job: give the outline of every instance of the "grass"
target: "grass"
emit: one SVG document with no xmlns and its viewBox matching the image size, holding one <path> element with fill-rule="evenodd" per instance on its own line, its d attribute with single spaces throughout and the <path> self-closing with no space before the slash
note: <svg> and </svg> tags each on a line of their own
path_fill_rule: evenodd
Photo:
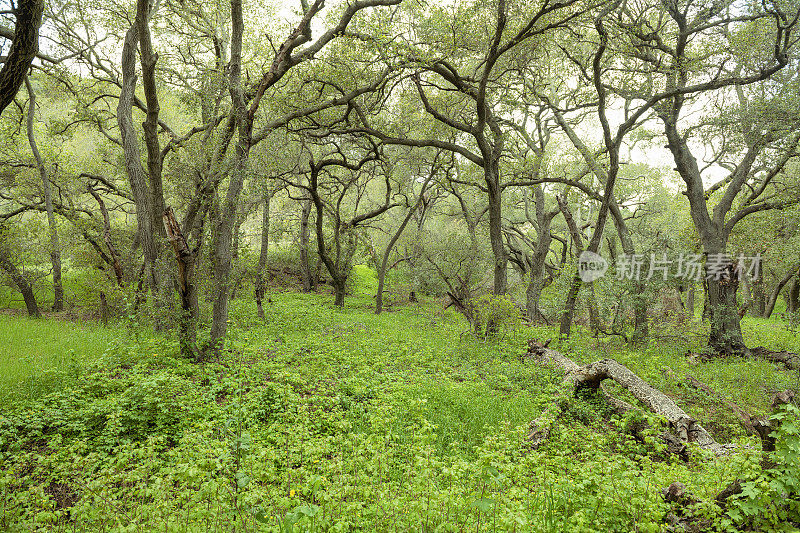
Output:
<svg viewBox="0 0 800 533">
<path fill-rule="evenodd" d="M 368 291 L 357 291 L 339 311 L 327 295 L 274 292 L 262 323 L 250 301 L 234 301 L 227 350 L 221 359 L 199 367 L 181 359 L 175 342 L 143 330 L 112 329 L 8 316 L 0 317 L 2 391 L 15 402 L 0 410 L 0 528 L 23 530 L 121 529 L 275 531 L 359 530 L 366 531 L 660 531 L 666 509 L 658 489 L 682 479 L 701 498 L 711 497 L 735 477 L 747 477 L 758 470 L 757 445 L 719 401 L 704 396 L 686 385 L 688 373 L 755 413 L 766 412 L 770 391 L 797 385 L 797 376 L 764 362 L 737 360 L 695 364 L 683 354 L 700 346 L 702 329 L 696 324 L 677 338 L 634 349 L 614 339 L 596 340 L 579 329 L 571 340 L 553 344 L 580 362 L 613 356 L 674 398 L 721 439 L 748 443 L 725 461 L 710 461 L 695 453 L 689 463 L 653 460 L 655 448 L 614 430 L 592 405 L 578 400 L 543 448 L 530 452 L 524 443 L 529 423 L 551 403 L 562 376 L 523 357 L 528 337 L 555 338 L 554 328 L 511 328 L 493 342 L 475 338 L 461 316 L 435 302 L 404 306 L 376 317 Z M 797 342 L 784 323 L 746 321 L 747 339 L 779 348 L 793 348 Z"/>
<path fill-rule="evenodd" d="M 96 361 L 123 332 L 117 328 L 106 329 L 59 320 L 39 320 L 9 315 L 0 315 L 0 406 L 14 399 L 31 399 L 52 391 L 68 382 L 81 372 L 81 368 Z"/>
</svg>

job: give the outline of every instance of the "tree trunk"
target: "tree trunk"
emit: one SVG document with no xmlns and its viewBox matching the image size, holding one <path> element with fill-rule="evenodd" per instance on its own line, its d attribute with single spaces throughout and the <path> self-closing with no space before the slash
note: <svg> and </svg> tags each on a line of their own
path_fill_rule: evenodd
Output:
<svg viewBox="0 0 800 533">
<path fill-rule="evenodd" d="M 346 228 L 339 217 L 339 212 L 332 213 L 333 239 L 333 257 L 325 242 L 324 229 L 324 204 L 319 194 L 319 186 L 318 179 L 321 168 L 312 164 L 309 177 L 309 189 L 316 212 L 315 224 L 317 243 L 317 250 L 320 261 L 324 264 L 330 275 L 335 294 L 335 305 L 343 308 L 347 281 L 349 276 L 356 243 L 356 237 L 354 231 Z M 342 239 L 346 241 L 342 245 Z"/>
<path fill-rule="evenodd" d="M 38 39 L 44 8 L 44 0 L 19 0 L 13 12 L 16 18 L 13 41 L 0 71 L 0 114 L 13 100 L 26 77 L 31 64 L 39 49 Z"/>
<path fill-rule="evenodd" d="M 540 223 L 540 227 L 537 232 L 538 234 L 537 243 L 531 258 L 529 271 L 530 273 L 530 278 L 526 292 L 526 310 L 528 318 L 532 323 L 541 322 L 544 318 L 539 305 L 542 291 L 544 287 L 544 267 L 545 263 L 552 239 L 550 235 L 550 219 L 548 219 L 545 224 Z"/>
<path fill-rule="evenodd" d="M 238 137 L 234 149 L 234 159 L 233 168 L 225 198 L 220 210 L 219 221 L 214 231 L 216 237 L 213 254 L 213 266 L 215 287 L 209 348 L 216 356 L 220 355 L 227 329 L 229 300 L 231 261 L 231 249 L 233 230 L 235 225 L 239 198 L 243 186 L 252 137 L 253 118 L 246 106 L 241 71 L 242 63 L 242 42 L 244 27 L 241 1 L 231 1 L 231 52 L 229 66 L 229 87 L 233 108 L 231 112 L 235 114 Z"/>
<path fill-rule="evenodd" d="M 263 195 L 264 204 L 262 214 L 261 238 L 259 258 L 256 276 L 255 296 L 259 318 L 264 320 L 265 316 L 262 303 L 266 292 L 265 280 L 266 268 L 268 256 L 269 238 L 270 216 L 270 206 L 271 194 L 267 187 L 265 187 Z"/>
<path fill-rule="evenodd" d="M 220 352 L 227 332 L 227 328 L 230 288 L 230 277 L 232 265 L 232 249 L 233 233 L 236 221 L 236 211 L 245 176 L 245 169 L 247 161 L 247 133 L 241 134 L 236 146 L 236 167 L 232 174 L 216 230 L 216 244 L 213 254 L 214 286 L 214 298 L 210 342 L 209 348 L 218 356 Z"/>
<path fill-rule="evenodd" d="M 570 285 L 561 318 L 559 332 L 561 338 L 565 338 L 569 337 L 572 324 L 579 291 L 582 284 L 582 280 L 580 276 L 580 271 L 577 269 Z M 565 199 L 561 196 L 556 196 L 557 201 L 568 228 L 575 252 L 575 258 L 579 257 L 583 250 L 583 239 L 580 233 L 570 210 Z"/>
<path fill-rule="evenodd" d="M 0 242 L 0 267 L 7 272 L 22 295 L 27 309 L 28 315 L 39 319 L 41 316 L 32 287 L 25 276 L 20 272 L 10 259 L 7 251 L 4 246 Z"/>
<path fill-rule="evenodd" d="M 559 332 L 560 338 L 569 338 L 571 327 L 573 321 L 575 308 L 577 300 L 578 293 L 582 284 L 582 281 L 577 271 L 572 280 L 567 296 L 561 318 Z"/>
<path fill-rule="evenodd" d="M 603 328 L 599 314 L 593 282 L 590 282 L 585 284 L 588 290 L 587 306 L 589 314 L 590 323 L 590 327 L 593 333 L 597 335 L 601 332 Z"/>
<path fill-rule="evenodd" d="M 648 320 L 648 311 L 647 298 L 643 295 L 645 288 L 645 283 L 635 280 L 634 285 L 633 303 L 634 311 L 634 333 L 631 340 L 634 345 L 645 341 L 649 333 Z"/>
<path fill-rule="evenodd" d="M 763 273 L 757 278 L 752 281 L 753 303 L 753 308 L 752 315 L 759 317 L 764 317 L 766 312 L 766 297 L 763 280 Z"/>
<path fill-rule="evenodd" d="M 146 118 L 142 124 L 147 155 L 147 171 L 150 196 L 150 209 L 151 223 L 155 234 L 153 238 L 166 236 L 162 218 L 166 208 L 163 193 L 162 167 L 163 163 L 158 132 L 158 125 L 160 109 L 156 84 L 156 64 L 159 57 L 153 50 L 149 24 L 153 14 L 152 10 L 157 9 L 158 3 L 151 0 L 137 0 L 137 9 L 135 23 L 138 30 L 142 85 L 146 103 Z"/>
<path fill-rule="evenodd" d="M 312 199 L 306 199 L 301 202 L 300 235 L 300 263 L 302 284 L 304 292 L 310 292 L 314 286 L 314 274 L 312 273 L 309 256 L 309 248 L 310 238 L 309 223 L 312 206 Z"/>
<path fill-rule="evenodd" d="M 241 227 L 245 220 L 245 214 L 237 215 L 235 224 L 233 230 L 233 236 L 231 257 L 232 267 L 237 263 L 239 256 L 239 249 L 241 233 Z M 237 277 L 234 277 L 231 283 L 231 288 L 229 297 L 231 301 L 235 300 L 237 292 L 243 280 L 243 276 L 241 275 Z"/>
<path fill-rule="evenodd" d="M 123 79 L 117 109 L 117 116 L 126 169 L 136 208 L 137 230 L 137 240 L 141 243 L 144 257 L 144 284 L 154 295 L 158 293 L 159 285 L 156 267 L 158 253 L 155 238 L 157 230 L 153 225 L 152 208 L 152 199 L 147 182 L 147 176 L 142 166 L 137 134 L 132 120 L 132 108 L 136 85 L 136 51 L 139 38 L 137 25 L 133 24 L 126 33 L 122 53 L 122 69 Z M 144 299 L 141 294 L 138 299 Z"/>
<path fill-rule="evenodd" d="M 706 265 L 706 284 L 707 288 L 709 317 L 711 328 L 709 338 L 709 346 L 721 355 L 745 355 L 749 352 L 743 340 L 736 296 L 739 283 L 733 264 L 726 259 L 725 271 L 719 275 L 719 279 L 715 279 L 709 270 L 708 261 Z"/>
<path fill-rule="evenodd" d="M 486 160 L 485 172 L 488 194 L 489 216 L 489 229 L 491 246 L 494 258 L 494 282 L 493 295 L 504 295 L 507 291 L 507 265 L 508 261 L 502 231 L 502 214 L 501 191 L 499 180 L 499 160 Z"/>
<path fill-rule="evenodd" d="M 542 291 L 544 287 L 544 268 L 552 240 L 551 229 L 552 220 L 559 211 L 555 210 L 545 213 L 544 206 L 545 201 L 543 189 L 537 185 L 533 190 L 535 198 L 536 223 L 537 241 L 529 262 L 529 269 L 530 277 L 526 291 L 526 311 L 528 318 L 531 323 L 541 322 L 546 320 L 541 311 L 539 305 Z M 526 216 L 529 220 L 533 217 L 528 216 L 528 201 L 526 195 Z"/>
<path fill-rule="evenodd" d="M 787 313 L 797 313 L 800 308 L 800 281 L 796 277 L 792 283 L 788 292 L 787 307 Z"/>
<path fill-rule="evenodd" d="M 182 355 L 193 360 L 198 360 L 200 356 L 196 342 L 197 318 L 195 304 L 197 299 L 196 288 L 193 282 L 193 275 L 195 264 L 195 256 L 190 249 L 171 208 L 167 207 L 164 212 L 163 219 L 167 236 L 173 248 L 178 266 L 178 285 L 181 304 L 181 313 L 179 323 L 179 341 Z"/>
<path fill-rule="evenodd" d="M 333 280 L 333 284 L 335 293 L 335 306 L 340 307 L 340 308 L 344 307 L 344 303 L 346 288 L 346 279 L 337 279 Z"/>
<path fill-rule="evenodd" d="M 54 295 L 53 311 L 61 311 L 63 307 L 63 289 L 61 277 L 61 253 L 59 239 L 54 211 L 51 186 L 47 171 L 36 142 L 34 132 L 34 120 L 36 100 L 35 93 L 29 79 L 25 77 L 25 83 L 29 98 L 29 103 L 27 119 L 27 137 L 40 175 L 47 216 L 50 239 L 50 250 Z"/>
<path fill-rule="evenodd" d="M 633 280 L 633 290 L 632 301 L 634 312 L 634 333 L 631 339 L 632 344 L 638 344 L 644 342 L 647 338 L 649 334 L 648 317 L 648 301 L 645 295 L 646 284 L 645 281 L 637 278 Z M 636 252 L 635 246 L 626 222 L 615 199 L 611 198 L 609 202 L 609 210 L 611 211 L 624 253 L 630 257 L 634 256 Z"/>
<path fill-rule="evenodd" d="M 100 303 L 100 319 L 103 326 L 107 327 L 108 323 L 109 315 L 107 300 L 105 292 L 100 291 L 99 295 Z"/>
<path fill-rule="evenodd" d="M 433 171 L 430 176 L 423 185 L 418 197 L 414 205 L 410 207 L 408 212 L 402 221 L 401 224 L 390 240 L 383 254 L 378 273 L 378 284 L 376 296 L 376 301 L 375 314 L 380 314 L 383 309 L 383 297 L 385 278 L 387 271 L 387 266 L 389 257 L 396 243 L 404 231 L 408 223 L 422 204 L 427 187 L 434 175 Z"/>
<path fill-rule="evenodd" d="M 770 318 L 778 298 L 781 292 L 785 286 L 794 276 L 798 275 L 798 266 L 795 266 L 787 272 L 785 276 L 779 281 L 772 293 L 766 305 L 764 316 L 766 318 Z"/>
<path fill-rule="evenodd" d="M 686 311 L 688 315 L 690 320 L 694 320 L 695 312 L 696 286 L 695 288 L 694 282 L 687 290 L 686 303 Z"/>
<path fill-rule="evenodd" d="M 670 114 L 660 114 L 664 126 L 669 148 L 673 155 L 677 170 L 687 187 L 686 195 L 689 202 L 691 218 L 700 238 L 706 258 L 704 285 L 706 289 L 706 299 L 704 309 L 704 318 L 707 312 L 711 325 L 709 345 L 714 351 L 726 355 L 745 355 L 749 353 L 742 336 L 736 296 L 739 281 L 729 258 L 724 256 L 729 232 L 725 223 L 726 210 L 719 210 L 724 204 L 718 204 L 714 209 L 714 218 L 709 215 L 704 185 L 697 161 L 689 149 L 686 138 L 679 133 L 677 128 L 678 106 Z M 711 258 L 718 262 L 713 272 L 709 270 L 709 262 Z"/>
</svg>

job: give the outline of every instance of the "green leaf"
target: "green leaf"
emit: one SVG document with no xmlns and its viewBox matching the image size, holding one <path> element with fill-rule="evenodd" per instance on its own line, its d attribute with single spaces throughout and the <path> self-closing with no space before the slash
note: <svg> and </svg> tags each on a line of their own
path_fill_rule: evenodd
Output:
<svg viewBox="0 0 800 533">
<path fill-rule="evenodd" d="M 492 508 L 496 503 L 495 499 L 486 498 L 482 498 L 472 502 L 471 506 L 477 509 L 482 512 L 487 512 L 492 509 Z"/>
</svg>

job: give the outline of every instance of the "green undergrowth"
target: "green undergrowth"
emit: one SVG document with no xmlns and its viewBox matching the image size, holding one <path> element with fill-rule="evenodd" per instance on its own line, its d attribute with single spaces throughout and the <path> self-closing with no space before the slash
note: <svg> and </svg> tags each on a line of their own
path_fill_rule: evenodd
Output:
<svg viewBox="0 0 800 533">
<path fill-rule="evenodd" d="M 19 399 L 35 398 L 73 382 L 85 366 L 93 364 L 124 331 L 118 328 L 99 328 L 61 320 L 39 320 L 8 315 L 0 315 L 0 406 Z"/>
<path fill-rule="evenodd" d="M 26 376 L 43 375 L 52 355 L 73 350 L 81 362 L 59 385 L 25 392 L 13 387 L 0 419 L 0 528 L 12 531 L 581 531 L 662 531 L 667 510 L 659 490 L 679 479 L 701 499 L 709 500 L 735 478 L 756 479 L 760 470 L 757 440 L 746 437 L 734 419 L 719 418 L 725 405 L 700 396 L 683 384 L 689 373 L 747 409 L 766 412 L 769 391 L 796 383 L 797 376 L 756 361 L 693 362 L 685 357 L 687 342 L 655 343 L 635 349 L 580 333 L 557 346 L 581 362 L 614 356 L 701 418 L 724 420 L 714 431 L 741 446 L 726 459 L 717 461 L 693 449 L 688 462 L 664 456 L 654 432 L 661 422 L 649 416 L 653 431 L 640 440 L 625 431 L 638 420 L 602 417 L 607 408 L 594 398 L 575 400 L 541 449 L 529 450 L 526 439 L 530 423 L 559 395 L 561 375 L 525 357 L 527 338 L 552 338 L 552 328 L 513 328 L 489 342 L 472 335 L 461 316 L 436 304 L 402 307 L 375 317 L 369 296 L 348 298 L 345 310 L 335 309 L 326 296 L 275 292 L 262 323 L 249 302 L 234 301 L 227 349 L 220 359 L 198 366 L 181 359 L 175 342 L 151 334 L 76 327 L 61 330 L 47 351 L 22 350 L 37 362 Z M 764 505 L 765 488 L 742 502 L 739 522 L 725 522 L 714 505 L 701 510 L 731 532 L 742 523 L 757 524 L 747 510 Z M 8 317 L 0 325 L 26 339 L 56 326 Z M 783 450 L 790 462 L 794 448 Z M 773 487 L 775 476 L 763 481 Z"/>
</svg>

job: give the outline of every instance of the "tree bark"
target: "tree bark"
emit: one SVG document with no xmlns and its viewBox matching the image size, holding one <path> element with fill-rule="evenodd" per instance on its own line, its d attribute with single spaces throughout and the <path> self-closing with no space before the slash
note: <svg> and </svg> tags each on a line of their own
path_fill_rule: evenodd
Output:
<svg viewBox="0 0 800 533">
<path fill-rule="evenodd" d="M 38 51 L 38 34 L 42 21 L 44 6 L 44 0 L 19 0 L 16 5 L 15 14 L 16 20 L 14 34 L 14 38 L 0 73 L 0 115 L 13 100 L 28 74 L 28 70 Z"/>
<path fill-rule="evenodd" d="M 256 275 L 255 297 L 257 306 L 258 317 L 262 320 L 266 319 L 262 303 L 266 292 L 266 283 L 265 279 L 269 245 L 270 211 L 270 203 L 272 194 L 265 185 L 263 196 L 264 203 L 262 213 L 261 236 L 259 258 Z"/>
<path fill-rule="evenodd" d="M 792 283 L 788 292 L 787 305 L 787 313 L 797 313 L 800 308 L 800 281 L 796 276 Z"/>
<path fill-rule="evenodd" d="M 712 278 L 706 280 L 708 289 L 709 305 L 709 318 L 711 326 L 709 337 L 709 346 L 719 354 L 728 356 L 735 355 L 745 355 L 749 352 L 743 340 L 736 296 L 739 280 L 732 263 L 728 262 L 725 268 L 725 272 L 717 279 Z M 706 276 L 710 275 L 707 264 Z"/>
<path fill-rule="evenodd" d="M 149 190 L 147 174 L 142 166 L 138 140 L 132 117 L 132 105 L 136 87 L 136 50 L 139 39 L 138 26 L 134 23 L 126 33 L 122 53 L 122 68 L 123 80 L 117 110 L 117 118 L 123 150 L 126 170 L 136 206 L 137 238 L 142 246 L 144 258 L 144 284 L 154 295 L 158 293 L 159 285 L 156 266 L 158 254 L 155 238 L 158 230 L 153 226 L 152 197 Z"/>
<path fill-rule="evenodd" d="M 542 221 L 537 229 L 537 243 L 532 255 L 529 269 L 530 277 L 526 291 L 526 310 L 528 318 L 532 324 L 546 320 L 540 309 L 541 294 L 545 284 L 544 273 L 545 262 L 550 249 L 550 245 L 552 241 L 550 234 L 551 218 Z"/>
<path fill-rule="evenodd" d="M 690 151 L 686 138 L 679 133 L 677 127 L 677 120 L 682 100 L 676 98 L 669 113 L 661 112 L 658 114 L 663 122 L 669 148 L 672 154 L 677 170 L 687 187 L 686 195 L 689 201 L 690 213 L 694 225 L 697 230 L 707 259 L 704 271 L 705 277 L 704 282 L 706 297 L 704 305 L 704 317 L 707 313 L 711 326 L 709 337 L 709 347 L 715 351 L 727 355 L 746 355 L 748 352 L 742 336 L 736 293 L 739 281 L 733 274 L 732 264 L 725 254 L 728 235 L 724 219 L 725 213 L 720 209 L 721 205 L 715 206 L 713 219 L 709 213 L 701 173 L 696 159 Z M 716 277 L 709 269 L 708 257 L 719 257 L 727 274 Z"/>
<path fill-rule="evenodd" d="M 484 171 L 488 193 L 490 242 L 494 259 L 494 281 L 493 294 L 497 296 L 507 294 L 507 268 L 508 260 L 502 233 L 502 210 L 501 191 L 499 179 L 499 160 L 489 159 L 486 163 Z"/>
<path fill-rule="evenodd" d="M 696 288 L 693 282 L 687 290 L 686 303 L 686 311 L 688 315 L 690 320 L 694 320 L 695 310 Z"/>
<path fill-rule="evenodd" d="M 304 292 L 311 292 L 315 287 L 315 277 L 312 271 L 309 256 L 309 248 L 310 238 L 309 223 L 312 206 L 312 199 L 304 199 L 301 203 L 300 232 L 300 259 L 301 279 Z"/>
<path fill-rule="evenodd" d="M 764 288 L 763 275 L 763 271 L 762 274 L 752 282 L 753 302 L 753 308 L 752 315 L 759 317 L 764 317 L 766 312 L 766 296 Z"/>
<path fill-rule="evenodd" d="M 25 276 L 19 271 L 10 258 L 9 253 L 4 244 L 0 241 L 0 267 L 8 273 L 13 282 L 18 288 L 23 297 L 29 317 L 40 318 L 41 316 L 32 287 Z"/>
<path fill-rule="evenodd" d="M 153 14 L 152 9 L 159 4 L 150 0 L 137 0 L 137 9 L 135 23 L 138 32 L 140 61 L 142 73 L 142 83 L 146 104 L 146 120 L 142 123 L 147 154 L 147 171 L 149 184 L 151 225 L 158 236 L 165 236 L 165 229 L 162 223 L 162 217 L 165 210 L 165 205 L 163 193 L 162 170 L 163 163 L 158 132 L 158 123 L 160 112 L 160 106 L 157 92 L 155 70 L 158 56 L 153 50 L 149 24 Z"/>
<path fill-rule="evenodd" d="M 108 326 L 109 312 L 107 300 L 105 292 L 100 291 L 99 295 L 100 303 L 100 319 L 103 326 L 106 327 Z"/>
<path fill-rule="evenodd" d="M 540 185 L 533 186 L 535 210 L 535 225 L 537 236 L 536 244 L 529 260 L 529 279 L 526 291 L 526 311 L 528 318 L 531 323 L 547 321 L 540 309 L 541 293 L 545 285 L 544 274 L 545 265 L 552 241 L 551 227 L 553 219 L 560 210 L 545 211 L 545 201 L 544 192 Z M 526 217 L 532 222 L 527 203 L 528 199 L 526 194 Z"/>
<path fill-rule="evenodd" d="M 179 339 L 181 350 L 183 356 L 195 361 L 199 360 L 200 354 L 196 342 L 197 319 L 195 305 L 197 299 L 196 288 L 193 282 L 193 273 L 195 265 L 195 255 L 189 247 L 171 207 L 166 207 L 163 216 L 163 221 L 168 239 L 173 248 L 178 267 L 178 285 L 181 304 L 181 314 L 179 322 Z"/>
<path fill-rule="evenodd" d="M 800 267 L 796 266 L 787 272 L 787 273 L 778 283 L 772 293 L 766 305 L 763 316 L 769 319 L 774 310 L 775 305 L 780 294 L 784 287 L 794 276 L 798 275 L 798 270 Z"/>
<path fill-rule="evenodd" d="M 333 282 L 335 297 L 334 306 L 342 308 L 344 305 L 345 296 L 346 290 L 346 277 L 344 280 L 340 279 L 334 279 Z"/>
<path fill-rule="evenodd" d="M 27 118 L 27 137 L 40 175 L 47 216 L 50 240 L 50 256 L 51 260 L 54 295 L 53 311 L 57 312 L 63 310 L 63 296 L 61 252 L 58 233 L 54 210 L 51 186 L 47 170 L 38 148 L 34 132 L 34 121 L 36 101 L 36 96 L 30 81 L 26 76 L 25 83 L 29 98 L 29 102 Z"/>
<path fill-rule="evenodd" d="M 247 216 L 243 213 L 238 213 L 234 224 L 231 257 L 231 269 L 233 273 L 234 271 L 233 267 L 237 264 L 239 257 L 239 250 L 241 234 L 241 228 Z M 239 276 L 234 276 L 231 282 L 231 286 L 229 298 L 233 302 L 236 298 L 237 292 L 243 282 L 245 274 L 241 272 Z"/>
<path fill-rule="evenodd" d="M 233 169 L 225 198 L 220 210 L 218 223 L 214 229 L 215 241 L 212 255 L 215 285 L 209 348 L 215 354 L 219 357 L 227 330 L 230 283 L 232 234 L 235 223 L 239 196 L 243 187 L 249 151 L 251 147 L 253 118 L 246 107 L 242 78 L 242 45 L 244 26 L 241 0 L 231 0 L 231 53 L 228 67 L 229 77 L 229 86 L 238 137 L 234 149 Z"/>
<path fill-rule="evenodd" d="M 565 303 L 560 322 L 559 334 L 563 338 L 569 337 L 571 326 L 573 319 L 579 291 L 582 285 L 582 280 L 577 269 L 572 279 Z M 557 201 L 568 228 L 572 240 L 576 258 L 580 256 L 583 251 L 583 239 L 580 233 L 565 199 L 561 196 L 556 196 Z"/>
</svg>

